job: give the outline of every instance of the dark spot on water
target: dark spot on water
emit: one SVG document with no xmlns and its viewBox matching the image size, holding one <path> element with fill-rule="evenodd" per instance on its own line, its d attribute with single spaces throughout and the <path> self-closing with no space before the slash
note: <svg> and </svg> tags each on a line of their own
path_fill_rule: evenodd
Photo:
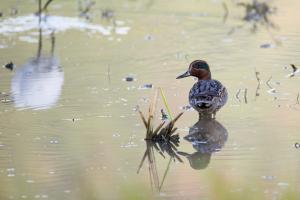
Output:
<svg viewBox="0 0 300 200">
<path fill-rule="evenodd" d="M 167 114 L 165 113 L 163 109 L 161 109 L 161 118 L 163 121 L 168 119 L 169 118 Z"/>
<path fill-rule="evenodd" d="M 15 65 L 14 66 L 13 62 L 10 62 L 6 64 L 3 66 L 7 69 L 11 70 L 12 71 L 13 70 Z"/>
<path fill-rule="evenodd" d="M 145 84 L 141 87 L 144 89 L 150 89 L 154 86 L 151 84 Z"/>
<path fill-rule="evenodd" d="M 273 48 L 275 46 L 269 43 L 265 43 L 265 44 L 260 45 L 260 48 Z"/>
<path fill-rule="evenodd" d="M 3 15 L 2 11 L 1 13 L 0 11 L 0 17 L 4 16 Z"/>
<path fill-rule="evenodd" d="M 109 20 L 115 17 L 113 16 L 115 15 L 113 10 L 109 9 L 106 9 L 102 11 L 101 14 L 101 18 Z"/>
<path fill-rule="evenodd" d="M 134 78 L 129 76 L 127 77 L 125 77 L 125 81 L 130 82 L 134 81 Z"/>
<path fill-rule="evenodd" d="M 147 35 L 143 38 L 147 41 L 151 41 L 154 40 L 154 37 L 151 35 Z"/>
</svg>

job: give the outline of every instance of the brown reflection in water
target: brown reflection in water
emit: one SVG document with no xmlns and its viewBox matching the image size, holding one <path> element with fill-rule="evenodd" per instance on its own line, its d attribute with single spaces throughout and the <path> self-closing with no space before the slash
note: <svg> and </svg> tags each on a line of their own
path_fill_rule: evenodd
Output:
<svg viewBox="0 0 300 200">
<path fill-rule="evenodd" d="M 185 156 L 188 160 L 192 168 L 197 170 L 201 169 L 205 169 L 209 164 L 211 157 L 212 153 L 216 152 L 221 150 L 228 138 L 228 133 L 225 127 L 221 123 L 214 119 L 206 118 L 202 118 L 195 124 L 190 128 L 188 136 L 183 137 L 192 144 L 196 152 L 193 153 L 177 152 L 181 155 Z"/>
</svg>

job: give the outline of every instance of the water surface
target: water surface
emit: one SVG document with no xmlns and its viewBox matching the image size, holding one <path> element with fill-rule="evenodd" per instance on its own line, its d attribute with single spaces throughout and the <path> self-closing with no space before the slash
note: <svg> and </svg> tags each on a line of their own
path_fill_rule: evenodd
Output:
<svg viewBox="0 0 300 200">
<path fill-rule="evenodd" d="M 292 70 L 289 64 L 299 65 L 300 47 L 299 2 L 295 0 L 288 1 L 278 0 L 270 3 L 277 8 L 277 13 L 269 17 L 280 28 L 274 29 L 259 25 L 256 33 L 251 32 L 252 25 L 242 20 L 244 9 L 226 1 L 229 12 L 227 20 L 223 22 L 224 10 L 221 1 L 164 1 L 132 1 L 97 1 L 91 12 L 91 20 L 78 19 L 77 1 L 54 1 L 49 8 L 49 17 L 42 21 L 42 48 L 39 55 L 39 39 L 38 18 L 32 14 L 38 9 L 35 1 L 28 0 L 20 2 L 4 1 L 0 10 L 5 15 L 0 18 L 0 61 L 3 65 L 12 60 L 16 66 L 14 70 L 0 69 L 0 119 L 1 123 L 0 138 L 0 199 L 192 199 L 231 199 L 244 197 L 250 199 L 280 199 L 288 192 L 299 194 L 300 150 L 293 147 L 296 142 L 300 143 L 299 126 L 300 109 L 297 99 L 300 82 L 299 76 L 287 77 Z M 200 156 L 204 162 L 199 168 L 191 166 L 190 156 L 181 156 L 184 162 L 172 162 L 160 192 L 151 187 L 147 162 L 143 166 L 139 174 L 135 173 L 146 148 L 144 127 L 136 109 L 137 104 L 145 113 L 157 87 L 163 88 L 173 115 L 177 115 L 188 102 L 188 92 L 195 79 L 175 80 L 176 76 L 185 70 L 190 62 L 198 58 L 207 60 L 211 67 L 212 75 L 226 86 L 230 94 L 228 103 L 217 115 L 218 125 L 226 130 L 226 137 L 220 132 L 215 142 L 210 156 Z M 179 150 L 189 155 L 201 151 L 183 138 L 198 121 L 197 112 L 187 110 L 176 124 L 181 137 Z M 157 172 L 161 182 L 169 160 L 167 154 L 165 159 L 155 152 Z M 101 18 L 101 11 L 107 9 L 114 10 L 115 21 Z M 160 97 L 157 106 L 156 125 L 160 123 L 160 108 L 166 109 Z M 19 13 L 15 16 L 10 16 L 10 9 L 17 6 Z M 123 81 L 126 76 L 133 76 L 134 82 Z M 153 89 L 142 89 L 144 84 L 153 84 Z M 259 72 L 260 82 L 259 90 L 255 72 Z M 55 35 L 55 48 L 51 40 L 53 30 Z M 233 28 L 245 24 L 230 34 Z M 264 44 L 269 48 L 260 48 Z"/>
</svg>

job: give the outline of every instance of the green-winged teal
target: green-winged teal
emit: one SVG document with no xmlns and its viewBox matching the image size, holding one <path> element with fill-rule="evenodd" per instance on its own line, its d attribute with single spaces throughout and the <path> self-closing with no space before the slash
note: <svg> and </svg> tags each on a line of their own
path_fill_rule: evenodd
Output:
<svg viewBox="0 0 300 200">
<path fill-rule="evenodd" d="M 189 76 L 193 76 L 198 78 L 198 82 L 194 84 L 190 91 L 189 96 L 189 102 L 192 107 L 199 112 L 199 117 L 201 118 L 205 116 L 213 117 L 214 118 L 217 111 L 226 103 L 228 98 L 228 94 L 226 88 L 218 81 L 211 78 L 211 74 L 209 66 L 205 61 L 201 60 L 195 60 L 189 65 L 189 69 L 183 74 L 177 77 L 177 79 L 184 78 Z"/>
</svg>

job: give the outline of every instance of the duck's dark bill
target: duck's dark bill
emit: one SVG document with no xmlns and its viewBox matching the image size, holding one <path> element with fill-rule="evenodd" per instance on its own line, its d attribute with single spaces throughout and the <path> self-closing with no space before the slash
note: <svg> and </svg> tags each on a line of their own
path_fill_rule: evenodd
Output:
<svg viewBox="0 0 300 200">
<path fill-rule="evenodd" d="M 183 74 L 177 77 L 176 79 L 179 79 L 184 78 L 190 76 L 190 74 L 188 70 L 187 72 L 186 72 Z"/>
</svg>

